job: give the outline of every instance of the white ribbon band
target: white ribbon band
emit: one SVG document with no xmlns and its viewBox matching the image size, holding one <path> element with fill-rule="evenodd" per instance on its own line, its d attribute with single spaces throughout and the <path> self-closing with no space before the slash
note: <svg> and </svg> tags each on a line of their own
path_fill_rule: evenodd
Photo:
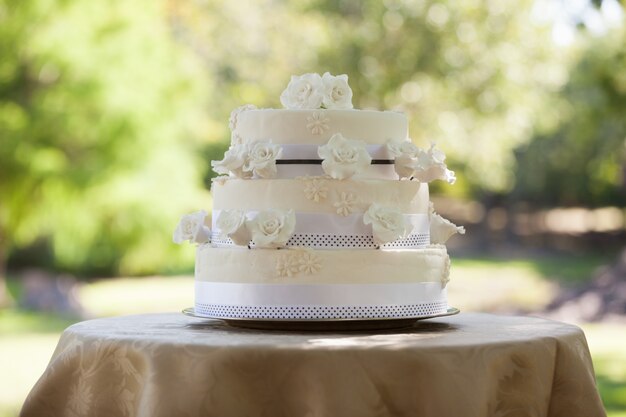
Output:
<svg viewBox="0 0 626 417">
<path fill-rule="evenodd" d="M 373 239 L 371 226 L 363 224 L 363 213 L 356 213 L 346 216 L 340 216 L 328 213 L 296 213 L 296 225 L 292 238 L 287 242 L 287 246 L 305 246 L 315 248 L 377 248 Z M 428 214 L 404 214 L 405 218 L 409 221 L 412 227 L 407 237 L 382 245 L 382 247 L 393 248 L 414 248 L 426 246 L 430 243 L 430 226 Z M 212 244 L 217 247 L 226 247 L 235 245 L 231 239 L 222 237 L 217 221 L 222 210 L 214 210 L 212 217 Z M 246 213 L 246 217 L 253 218 L 259 211 L 251 211 Z"/>
<path fill-rule="evenodd" d="M 279 306 L 286 307 L 309 306 L 333 306 L 337 307 L 356 306 L 404 305 L 435 302 L 443 302 L 447 300 L 446 288 L 439 282 L 380 284 L 264 284 L 211 282 L 195 281 L 195 300 L 197 304 L 244 306 Z"/>
</svg>

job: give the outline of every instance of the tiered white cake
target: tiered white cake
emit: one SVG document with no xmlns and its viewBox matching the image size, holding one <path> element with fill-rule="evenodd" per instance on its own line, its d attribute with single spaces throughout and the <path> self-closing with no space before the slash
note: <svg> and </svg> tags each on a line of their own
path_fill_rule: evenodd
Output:
<svg viewBox="0 0 626 417">
<path fill-rule="evenodd" d="M 444 164 L 445 156 L 433 146 L 428 149 L 417 148 L 408 137 L 408 124 L 405 115 L 397 112 L 358 110 L 352 108 L 352 94 L 345 75 L 335 76 L 325 73 L 294 76 L 280 98 L 286 109 L 257 109 L 252 104 L 235 109 L 230 118 L 231 144 L 222 161 L 212 161 L 213 169 L 220 174 L 212 183 L 213 205 L 211 227 L 205 225 L 206 211 L 184 215 L 173 236 L 176 243 L 187 240 L 198 244 L 195 273 L 195 315 L 208 317 L 258 319 L 355 319 L 423 317 L 447 312 L 448 306 L 446 292 L 450 265 L 444 242 L 453 234 L 463 230 L 434 213 L 429 199 L 428 182 L 438 179 L 453 183 L 454 175 Z"/>
</svg>

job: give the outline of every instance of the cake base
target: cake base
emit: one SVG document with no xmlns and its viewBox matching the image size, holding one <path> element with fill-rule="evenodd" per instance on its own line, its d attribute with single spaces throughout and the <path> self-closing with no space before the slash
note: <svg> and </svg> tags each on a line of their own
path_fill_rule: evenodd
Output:
<svg viewBox="0 0 626 417">
<path fill-rule="evenodd" d="M 197 315 L 194 308 L 187 308 L 182 311 L 184 315 L 200 319 L 217 319 L 223 321 L 230 326 L 234 327 L 264 330 L 317 331 L 350 331 L 381 330 L 398 329 L 411 327 L 416 321 L 459 314 L 460 310 L 453 307 L 448 307 L 446 311 L 441 313 L 408 318 L 388 318 L 366 319 L 315 319 L 311 320 L 303 319 L 260 319 L 216 317 L 209 317 L 202 315 Z"/>
</svg>

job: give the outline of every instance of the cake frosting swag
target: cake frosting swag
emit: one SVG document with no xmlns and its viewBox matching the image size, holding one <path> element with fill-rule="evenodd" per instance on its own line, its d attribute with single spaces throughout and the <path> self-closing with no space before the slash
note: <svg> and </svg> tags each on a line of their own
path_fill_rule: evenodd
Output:
<svg viewBox="0 0 626 417">
<path fill-rule="evenodd" d="M 428 183 L 435 180 L 455 182 L 454 173 L 447 168 L 444 154 L 433 145 L 426 149 L 416 147 L 408 136 L 408 121 L 403 113 L 354 109 L 347 75 L 334 76 L 326 73 L 294 76 L 279 98 L 285 109 L 260 109 L 250 104 L 235 109 L 230 116 L 231 144 L 222 160 L 210 163 L 219 176 L 212 181 L 212 214 L 200 211 L 183 216 L 174 233 L 174 243 L 188 241 L 197 245 L 195 273 L 195 314 L 204 317 L 258 319 L 364 319 L 421 317 L 447 312 L 446 286 L 449 279 L 450 261 L 444 244 L 449 237 L 464 230 L 435 213 L 429 200 Z"/>
</svg>

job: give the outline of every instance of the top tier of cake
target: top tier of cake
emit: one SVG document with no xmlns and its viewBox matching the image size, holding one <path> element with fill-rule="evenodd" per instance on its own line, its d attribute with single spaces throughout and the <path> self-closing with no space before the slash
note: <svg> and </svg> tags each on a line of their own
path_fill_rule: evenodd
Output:
<svg viewBox="0 0 626 417">
<path fill-rule="evenodd" d="M 335 134 L 340 134 L 347 138 L 360 140 L 369 145 L 385 145 L 390 141 L 408 141 L 408 122 L 406 117 L 403 113 L 387 111 L 319 109 L 314 110 L 296 109 L 255 109 L 248 107 L 244 107 L 231 119 L 232 137 L 234 143 L 250 143 L 260 140 L 271 140 L 275 143 L 289 145 L 323 145 Z"/>
<path fill-rule="evenodd" d="M 388 143 L 409 144 L 407 119 L 404 114 L 396 112 L 346 109 L 258 109 L 248 105 L 235 110 L 231 116 L 230 121 L 232 146 L 252 146 L 256 143 L 269 143 L 280 148 L 280 157 L 277 161 L 276 178 L 294 178 L 302 176 L 319 176 L 324 175 L 319 154 L 319 147 L 328 143 L 330 139 L 337 136 L 362 143 L 373 162 L 354 176 L 358 179 L 398 179 L 393 166 L 393 155 L 389 148 Z"/>
</svg>

